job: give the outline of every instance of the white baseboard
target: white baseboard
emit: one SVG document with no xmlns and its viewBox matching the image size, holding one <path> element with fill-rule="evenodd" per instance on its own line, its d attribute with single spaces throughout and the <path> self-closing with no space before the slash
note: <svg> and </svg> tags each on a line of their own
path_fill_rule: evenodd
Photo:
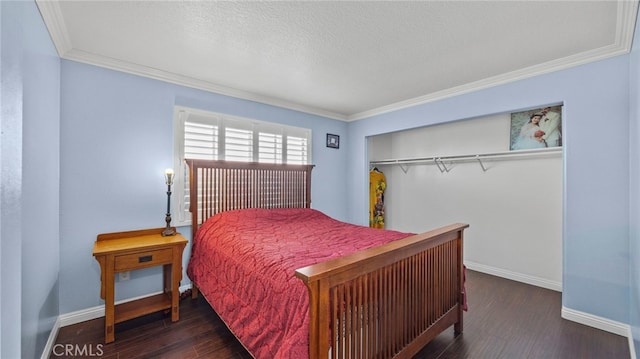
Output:
<svg viewBox="0 0 640 359">
<path fill-rule="evenodd" d="M 55 342 L 60 328 L 67 326 L 102 317 L 105 315 L 105 306 L 103 305 L 93 307 L 69 313 L 59 315 L 52 329 L 40 359 L 48 359 Z M 118 301 L 114 304 L 120 304 L 148 297 L 162 293 L 163 292 L 156 292 L 141 296 Z M 181 293 L 192 288 L 192 284 L 187 284 L 179 287 L 179 292 Z"/>
<path fill-rule="evenodd" d="M 636 359 L 634 342 L 630 326 L 626 324 L 596 316 L 564 307 L 562 307 L 561 314 L 562 318 L 622 336 L 627 337 L 629 342 L 629 348 L 631 355 L 631 359 Z M 63 327 L 98 318 L 104 316 L 104 305 L 94 307 L 60 315 L 54 324 L 49 337 L 42 354 L 41 359 L 48 359 L 59 331 Z M 537 279 L 533 277 L 503 270 L 470 262 L 465 262 L 465 265 L 471 270 L 481 272 L 538 286 L 557 291 L 561 291 L 561 285 L 550 281 Z M 119 301 L 116 304 L 127 302 L 158 294 L 160 293 L 151 293 L 151 294 Z M 179 287 L 181 293 L 192 288 L 191 284 Z"/>
<path fill-rule="evenodd" d="M 48 339 L 43 350 L 41 357 L 41 359 L 48 359 L 55 343 L 60 327 L 60 318 L 58 317 L 51 331 Z"/>
<path fill-rule="evenodd" d="M 635 353 L 635 347 L 630 326 L 626 324 L 614 321 L 563 307 L 560 314 L 562 318 L 628 338 L 629 340 L 629 347 L 631 355 L 631 359 L 637 359 Z M 500 277 L 544 288 L 556 291 L 562 291 L 562 284 L 558 282 L 501 269 L 472 262 L 465 261 L 465 265 L 468 269 Z"/>
<path fill-rule="evenodd" d="M 515 272 L 468 261 L 465 261 L 464 264 L 468 269 L 516 281 L 560 292 L 562 291 L 562 283 L 525 274 Z"/>
<path fill-rule="evenodd" d="M 630 338 L 632 337 L 631 333 L 631 329 L 629 325 L 590 314 L 567 308 L 563 306 L 561 312 L 562 318 L 572 321 L 598 329 L 622 336 Z"/>
</svg>

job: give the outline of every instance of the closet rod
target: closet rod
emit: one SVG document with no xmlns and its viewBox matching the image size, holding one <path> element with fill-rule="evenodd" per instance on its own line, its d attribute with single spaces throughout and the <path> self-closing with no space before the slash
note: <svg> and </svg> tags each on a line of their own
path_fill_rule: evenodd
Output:
<svg viewBox="0 0 640 359">
<path fill-rule="evenodd" d="M 535 149 L 529 150 L 507 151 L 487 153 L 467 155 L 458 155 L 410 158 L 396 159 L 387 159 L 370 161 L 370 165 L 382 165 L 405 164 L 433 163 L 437 165 L 446 161 L 450 163 L 457 162 L 491 160 L 509 159 L 513 158 L 530 157 L 539 157 L 563 153 L 562 152 L 562 147 L 553 147 L 555 148 Z"/>
</svg>

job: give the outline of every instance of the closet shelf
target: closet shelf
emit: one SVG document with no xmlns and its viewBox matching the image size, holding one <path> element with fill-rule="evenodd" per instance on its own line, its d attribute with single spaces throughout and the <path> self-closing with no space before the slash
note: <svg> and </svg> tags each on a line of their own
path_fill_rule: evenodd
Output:
<svg viewBox="0 0 640 359">
<path fill-rule="evenodd" d="M 374 160 L 370 161 L 370 166 L 381 165 L 399 165 L 406 174 L 407 168 L 402 165 L 418 164 L 435 164 L 441 172 L 449 172 L 447 165 L 457 162 L 478 162 L 485 172 L 487 169 L 482 161 L 487 160 L 506 160 L 522 158 L 542 157 L 558 155 L 562 155 L 562 147 L 553 147 L 555 148 L 535 149 L 527 150 L 507 151 L 487 153 L 443 156 L 404 158 L 392 159 Z"/>
</svg>

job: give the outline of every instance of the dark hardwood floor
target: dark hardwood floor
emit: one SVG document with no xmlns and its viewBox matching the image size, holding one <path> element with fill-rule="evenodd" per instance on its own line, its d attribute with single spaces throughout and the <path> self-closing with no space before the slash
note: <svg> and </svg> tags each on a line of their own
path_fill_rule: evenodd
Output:
<svg viewBox="0 0 640 359">
<path fill-rule="evenodd" d="M 518 359 L 522 358 L 561 359 L 575 358 L 588 359 L 630 358 L 627 338 L 565 320 L 560 317 L 561 305 L 560 293 L 472 271 L 467 271 L 467 286 L 469 310 L 464 316 L 464 334 L 454 338 L 452 327 L 444 332 L 427 345 L 416 357 L 420 359 L 435 358 L 465 358 Z M 116 325 L 116 342 L 104 346 L 104 319 L 97 319 L 61 328 L 57 338 L 56 353 L 62 353 L 65 347 L 74 348 L 76 344 L 85 348 L 85 357 L 118 358 L 195 358 L 238 359 L 251 357 L 203 299 L 196 300 L 186 299 L 181 301 L 180 322 L 172 323 L 170 318 L 159 313 Z M 51 358 L 78 358 L 83 356 L 59 356 L 51 354 Z"/>
</svg>

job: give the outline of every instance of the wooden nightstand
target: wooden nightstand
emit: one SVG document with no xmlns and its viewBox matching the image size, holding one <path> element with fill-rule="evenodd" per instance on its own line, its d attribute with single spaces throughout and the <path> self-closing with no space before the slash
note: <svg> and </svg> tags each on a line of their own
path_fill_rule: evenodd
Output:
<svg viewBox="0 0 640 359">
<path fill-rule="evenodd" d="M 101 296 L 105 301 L 105 344 L 115 341 L 114 324 L 158 311 L 170 309 L 172 322 L 179 320 L 179 285 L 182 275 L 182 254 L 187 240 L 178 233 L 173 236 L 162 237 L 161 234 L 164 228 L 101 234 L 97 236 L 93 251 L 93 255 L 99 263 L 101 268 Z M 115 305 L 114 300 L 115 284 L 114 286 L 115 273 L 128 271 L 151 267 L 163 265 L 163 293 L 137 300 Z"/>
</svg>

